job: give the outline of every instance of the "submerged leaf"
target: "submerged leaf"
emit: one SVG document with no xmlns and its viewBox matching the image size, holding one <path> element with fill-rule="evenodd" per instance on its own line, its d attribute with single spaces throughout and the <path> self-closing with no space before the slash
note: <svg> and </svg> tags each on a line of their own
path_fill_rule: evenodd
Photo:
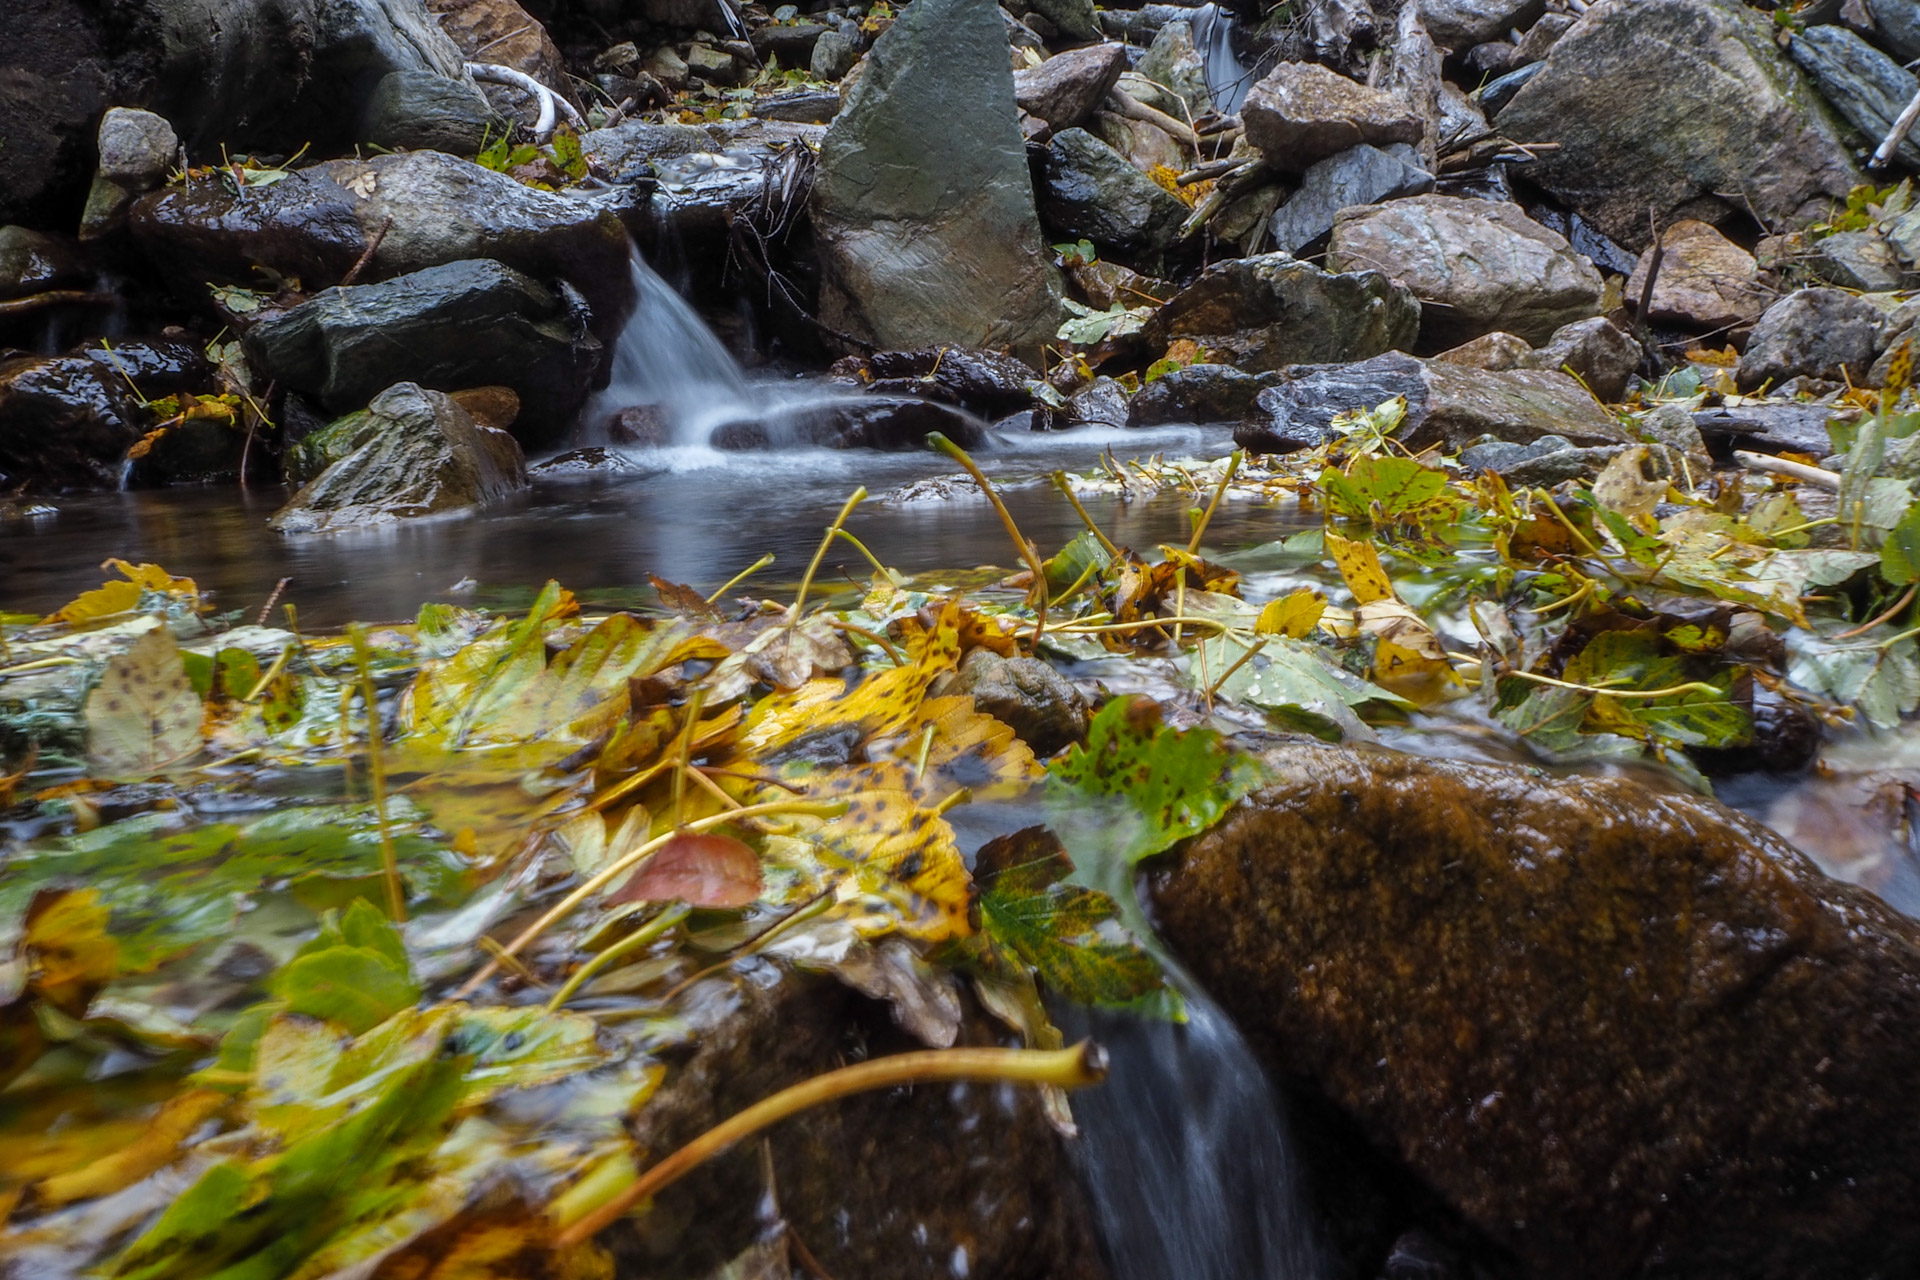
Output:
<svg viewBox="0 0 1920 1280">
<path fill-rule="evenodd" d="M 200 750 L 203 706 L 190 681 L 176 641 L 164 626 L 146 632 L 128 650 L 112 659 L 85 705 L 89 754 L 96 773 L 111 777 L 145 777 Z"/>
<path fill-rule="evenodd" d="M 732 837 L 714 833 L 677 832 L 659 848 L 623 886 L 607 898 L 608 905 L 639 901 L 682 901 L 692 906 L 727 909 L 747 906 L 759 898 L 763 885 L 759 857 L 750 846 Z"/>
</svg>

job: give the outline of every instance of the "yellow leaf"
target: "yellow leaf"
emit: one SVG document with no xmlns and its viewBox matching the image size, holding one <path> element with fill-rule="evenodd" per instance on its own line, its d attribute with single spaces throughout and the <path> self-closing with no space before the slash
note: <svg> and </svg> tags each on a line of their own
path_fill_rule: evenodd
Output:
<svg viewBox="0 0 1920 1280">
<path fill-rule="evenodd" d="M 1378 600 L 1361 605 L 1355 614 L 1361 631 L 1375 637 L 1374 680 L 1395 692 L 1407 694 L 1407 682 L 1426 683 L 1439 676 L 1450 682 L 1455 678 L 1444 648 L 1436 634 L 1412 609 L 1396 600 Z"/>
<path fill-rule="evenodd" d="M 1286 596 L 1272 601 L 1263 607 L 1254 628 L 1258 634 L 1276 634 L 1295 639 L 1305 638 L 1319 623 L 1327 607 L 1326 598 L 1309 588 L 1301 588 Z"/>
<path fill-rule="evenodd" d="M 1739 364 L 1739 353 L 1732 345 L 1720 350 L 1692 348 L 1684 352 L 1684 359 L 1690 362 L 1721 368 L 1733 368 Z"/>
<path fill-rule="evenodd" d="M 117 976 L 120 969 L 120 945 L 106 932 L 110 913 L 94 889 L 40 891 L 30 906 L 20 948 L 29 961 L 28 985 L 37 996 L 74 1017 L 83 1016 L 94 994 Z"/>
<path fill-rule="evenodd" d="M 1592 486 L 1594 497 L 1602 506 L 1630 519 L 1651 515 L 1665 496 L 1670 484 L 1669 478 L 1662 476 L 1649 479 L 1645 473 L 1649 457 L 1649 447 L 1641 445 L 1626 450 L 1612 458 L 1602 470 Z"/>
<path fill-rule="evenodd" d="M 118 1192 L 174 1161 L 181 1143 L 231 1101 L 229 1095 L 215 1090 L 192 1089 L 165 1102 L 139 1135 L 126 1144 L 79 1169 L 46 1178 L 34 1187 L 35 1203 L 50 1208 Z"/>
<path fill-rule="evenodd" d="M 1396 599 L 1391 582 L 1371 542 L 1345 539 L 1329 530 L 1323 535 L 1327 549 L 1357 603 L 1362 606 L 1378 601 Z"/>
<path fill-rule="evenodd" d="M 47 618 L 47 622 L 78 622 L 127 612 L 136 608 L 143 593 L 154 592 L 197 597 L 198 588 L 192 579 L 174 577 L 160 566 L 148 563 L 136 566 L 119 559 L 110 559 L 101 567 L 117 569 L 126 580 L 105 582 L 100 588 L 84 593 Z"/>
<path fill-rule="evenodd" d="M 97 776 L 145 777 L 198 751 L 202 741 L 203 706 L 190 681 L 173 635 L 163 626 L 143 634 L 129 649 L 112 659 L 85 704 L 89 756 Z"/>
<path fill-rule="evenodd" d="M 746 751 L 759 758 L 806 738 L 824 734 L 851 735 L 856 742 L 898 731 L 912 722 L 932 680 L 958 665 L 957 607 L 948 602 L 934 627 L 909 640 L 906 663 L 868 676 L 851 690 L 839 679 L 812 679 L 797 689 L 768 696 L 752 707 L 743 741 Z"/>
<path fill-rule="evenodd" d="M 922 801 L 937 802 L 960 787 L 968 788 L 974 800 L 1017 799 L 1044 775 L 1031 752 L 1008 725 L 975 709 L 971 696 L 952 696 L 926 700 L 914 725 L 883 749 L 878 743 L 868 746 L 868 757 L 876 761 L 888 757 L 918 771 L 911 786 L 914 795 Z"/>
</svg>

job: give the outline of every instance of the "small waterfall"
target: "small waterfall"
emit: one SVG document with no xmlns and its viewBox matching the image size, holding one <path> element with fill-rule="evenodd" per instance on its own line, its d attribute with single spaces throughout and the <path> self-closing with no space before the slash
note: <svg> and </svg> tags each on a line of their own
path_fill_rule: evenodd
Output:
<svg viewBox="0 0 1920 1280">
<path fill-rule="evenodd" d="M 1082 1132 L 1078 1156 L 1114 1280 L 1326 1280 L 1334 1270 L 1306 1208 L 1302 1173 L 1284 1115 L 1264 1073 L 1228 1017 L 1203 995 L 1188 994 L 1188 1023 L 1179 1025 L 1097 1010 L 1062 1009 L 1059 1020 L 1070 1041 L 1089 1033 L 1109 1049 L 1112 1071 L 1100 1087 L 1075 1093 L 1072 1106 Z"/>
<path fill-rule="evenodd" d="M 705 446 L 714 427 L 758 416 L 765 406 L 736 361 L 681 295 L 647 264 L 636 246 L 630 257 L 630 270 L 637 304 L 615 343 L 609 385 L 596 396 L 588 412 L 589 429 L 597 436 L 609 416 L 634 406 L 650 407 L 660 412 L 668 432 L 668 443 L 677 446 Z"/>
<path fill-rule="evenodd" d="M 1201 57 L 1204 77 L 1215 110 L 1224 115 L 1238 114 L 1255 76 L 1239 60 L 1231 47 L 1232 15 L 1217 4 L 1207 3 L 1195 9 L 1191 18 L 1193 41 Z"/>
</svg>

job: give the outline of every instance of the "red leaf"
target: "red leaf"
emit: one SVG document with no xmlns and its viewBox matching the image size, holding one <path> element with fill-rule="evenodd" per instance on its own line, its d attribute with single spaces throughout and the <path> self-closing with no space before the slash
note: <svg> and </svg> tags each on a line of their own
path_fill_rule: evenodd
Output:
<svg viewBox="0 0 1920 1280">
<path fill-rule="evenodd" d="M 747 844 L 728 836 L 680 832 L 669 839 L 631 879 L 608 899 L 609 903 L 679 900 L 696 907 L 737 908 L 753 903 L 762 893 L 763 883 L 758 855 Z"/>
</svg>

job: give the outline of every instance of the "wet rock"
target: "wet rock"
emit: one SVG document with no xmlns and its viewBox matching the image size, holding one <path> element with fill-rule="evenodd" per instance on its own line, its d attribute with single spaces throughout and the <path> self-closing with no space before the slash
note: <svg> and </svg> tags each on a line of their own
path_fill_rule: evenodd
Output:
<svg viewBox="0 0 1920 1280">
<path fill-rule="evenodd" d="M 1411 292 L 1375 270 L 1335 275 L 1279 252 L 1216 263 L 1158 311 L 1146 327 L 1147 345 L 1159 350 L 1175 339 L 1192 338 L 1214 362 L 1232 364 L 1251 373 L 1296 364 L 1359 360 L 1411 344 L 1419 328 L 1420 309 Z"/>
<path fill-rule="evenodd" d="M 1179 423 L 1206 423 L 1236 422 L 1247 415 L 1260 391 L 1279 384 L 1285 376 L 1276 370 L 1252 375 L 1228 365 L 1202 363 L 1171 371 L 1143 386 L 1130 402 L 1128 424 L 1137 427 Z"/>
<path fill-rule="evenodd" d="M 1799 375 L 1839 380 L 1843 373 L 1856 382 L 1866 378 L 1877 354 L 1881 325 L 1881 313 L 1870 303 L 1837 289 L 1815 288 L 1798 291 L 1770 307 L 1756 325 L 1737 369 L 1737 384 L 1748 390 L 1767 382 L 1778 384 Z"/>
<path fill-rule="evenodd" d="M 1187 111 L 1196 117 L 1213 110 L 1214 105 L 1207 85 L 1203 60 L 1195 47 L 1191 20 L 1180 19 L 1168 22 L 1160 28 L 1135 70 L 1143 77 L 1166 88 L 1181 100 Z"/>
<path fill-rule="evenodd" d="M 653 184 L 648 222 L 669 226 L 682 237 L 711 233 L 726 235 L 738 210 L 761 197 L 770 173 L 779 181 L 794 147 L 816 147 L 826 132 L 821 125 L 749 118 L 696 125 L 651 123 L 637 120 L 590 132 L 582 138 L 583 149 L 596 171 L 617 182 Z"/>
<path fill-rule="evenodd" d="M 1015 100 L 1020 109 L 1043 121 L 1056 132 L 1082 125 L 1113 88 L 1127 64 L 1124 48 L 1116 44 L 1102 44 L 1056 54 L 1036 67 L 1014 72 Z"/>
<path fill-rule="evenodd" d="M 1163 301 L 1171 298 L 1178 290 L 1171 282 L 1143 274 L 1109 260 L 1100 259 L 1090 263 L 1084 263 L 1070 267 L 1068 273 L 1073 283 L 1088 303 L 1102 310 L 1109 309 L 1117 303 L 1129 307 L 1139 306 L 1151 299 Z"/>
<path fill-rule="evenodd" d="M 467 60 L 502 65 L 522 72 L 580 106 L 562 54 L 545 27 L 515 0 L 424 0 L 427 9 L 439 17 L 439 25 Z"/>
<path fill-rule="evenodd" d="M 567 451 L 528 466 L 529 478 L 574 477 L 586 475 L 618 475 L 627 476 L 660 474 L 665 468 L 648 467 L 616 450 L 595 446 L 588 446 Z"/>
<path fill-rule="evenodd" d="M 70 288 L 88 283 L 95 273 L 86 250 L 65 237 L 20 226 L 0 226 L 0 300 L 17 298 L 58 288 Z"/>
<path fill-rule="evenodd" d="M 333 460 L 269 520 L 270 527 L 289 533 L 333 532 L 470 509 L 505 496 L 526 484 L 525 462 L 518 443 L 507 433 L 479 425 L 447 395 L 402 382 L 377 395 L 364 413 L 352 415 L 320 434 L 342 433 L 322 448 Z"/>
<path fill-rule="evenodd" d="M 1094 426 L 1125 427 L 1129 419 L 1129 399 L 1124 388 L 1114 379 L 1102 376 L 1069 397 L 1062 425 L 1071 426 Z"/>
<path fill-rule="evenodd" d="M 946 346 L 912 351 L 875 353 L 858 366 L 864 373 L 863 381 L 881 393 L 916 394 L 953 404 L 985 417 L 996 417 L 1034 404 L 1035 372 L 1018 359 L 990 350 Z"/>
<path fill-rule="evenodd" d="M 1654 1274 L 1786 1277 L 1901 1275 L 1920 1265 L 1920 1223 L 1910 1211 L 1919 1187 L 1920 1104 L 1908 1067 L 1920 1044 L 1920 928 L 1859 889 L 1831 881 L 1773 833 L 1703 798 L 1654 791 L 1621 778 L 1556 779 L 1536 770 L 1427 760 L 1337 748 L 1296 747 L 1271 753 L 1278 779 L 1150 877 L 1162 937 L 1227 1008 L 1271 1069 L 1307 1080 L 1474 1226 L 1511 1250 L 1528 1274 L 1596 1278 Z"/>
<path fill-rule="evenodd" d="M 1623 399 L 1630 381 L 1644 354 L 1638 342 L 1626 331 L 1608 319 L 1596 316 L 1565 326 L 1553 334 L 1546 345 L 1520 358 L 1519 369 L 1566 370 L 1579 378 L 1599 399 L 1612 404 Z"/>
<path fill-rule="evenodd" d="M 1248 417 L 1236 428 L 1235 442 L 1255 453 L 1284 453 L 1317 446 L 1332 438 L 1331 421 L 1340 414 L 1370 410 L 1396 397 L 1405 397 L 1407 411 L 1395 436 L 1412 449 L 1440 443 L 1458 449 L 1487 436 L 1527 445 L 1545 436 L 1564 436 L 1572 445 L 1597 447 L 1627 443 L 1628 437 L 1580 384 L 1564 373 L 1544 370 L 1483 371 L 1439 361 L 1423 361 L 1395 352 L 1350 365 L 1298 370 L 1289 381 L 1260 392 Z"/>
<path fill-rule="evenodd" d="M 120 487 L 128 451 L 153 424 L 140 398 L 155 399 L 181 391 L 207 391 L 213 375 L 198 345 L 190 342 L 116 342 L 110 352 L 96 345 L 61 357 L 23 356 L 0 360 L 0 488 L 11 489 L 27 485 L 38 491 Z"/>
<path fill-rule="evenodd" d="M 631 303 L 628 234 L 619 214 L 630 207 L 634 196 L 620 189 L 600 196 L 571 197 L 534 190 L 501 173 L 435 151 L 325 162 L 296 172 L 278 183 L 233 195 L 222 182 L 206 181 L 141 197 L 130 214 L 131 230 L 181 295 L 204 299 L 207 281 L 256 283 L 255 266 L 266 266 L 315 290 L 336 283 L 379 241 L 359 279 L 373 281 L 465 259 L 492 258 L 538 279 L 566 279 L 588 299 L 597 336 L 607 340 Z"/>
<path fill-rule="evenodd" d="M 1753 403 L 1732 408 L 1724 407 L 1697 410 L 1691 415 L 1695 425 L 1707 440 L 1723 445 L 1726 450 L 1737 448 L 1772 453 L 1803 453 L 1822 460 L 1834 452 L 1827 426 L 1835 411 L 1825 406 L 1788 403 Z"/>
<path fill-rule="evenodd" d="M 493 382 L 512 388 L 525 410 L 520 426 L 523 438 L 536 441 L 555 438 L 567 427 L 583 399 L 600 351 L 561 297 L 533 279 L 489 259 L 446 264 L 376 284 L 337 287 L 255 325 L 244 338 L 253 367 L 287 388 L 307 393 L 337 412 L 365 403 L 382 389 L 402 381 L 451 390 Z"/>
<path fill-rule="evenodd" d="M 1433 175 L 1420 165 L 1417 153 L 1403 143 L 1382 149 L 1363 144 L 1311 165 L 1302 177 L 1298 189 L 1274 214 L 1268 226 L 1276 248 L 1295 253 L 1332 230 L 1341 209 L 1378 203 L 1400 197 L 1422 194 L 1433 189 Z"/>
<path fill-rule="evenodd" d="M 1834 232 L 1814 242 L 1812 259 L 1808 266 L 1817 277 L 1839 288 L 1867 292 L 1893 291 L 1911 288 L 1914 279 L 1885 238 L 1873 231 Z"/>
<path fill-rule="evenodd" d="M 1242 108 L 1248 142 L 1260 151 L 1269 165 L 1282 172 L 1302 172 L 1320 160 L 1362 144 L 1418 143 L 1424 134 L 1424 122 L 1405 100 L 1393 94 L 1364 86 L 1313 63 L 1281 63 L 1249 91 Z"/>
<path fill-rule="evenodd" d="M 1903 0 L 1863 0 L 1863 5 L 1870 19 L 1877 42 L 1904 63 L 1920 58 L 1920 10 Z"/>
<path fill-rule="evenodd" d="M 1749 746 L 1713 750 L 1697 748 L 1691 753 L 1697 765 L 1709 776 L 1723 776 L 1760 771 L 1781 774 L 1797 774 L 1813 763 L 1825 738 L 1819 719 L 1799 703 L 1756 683 L 1752 704 L 1753 740 Z"/>
<path fill-rule="evenodd" d="M 1811 93 L 1798 68 L 1772 44 L 1769 20 L 1745 7 L 1713 0 L 1601 0 L 1562 37 L 1539 69 L 1497 115 L 1504 136 L 1560 145 L 1526 168 L 1528 179 L 1580 211 L 1607 235 L 1636 252 L 1650 244 L 1649 209 L 1662 227 L 1687 217 L 1717 223 L 1750 214 L 1770 224 L 1811 222 L 1862 180 L 1835 124 Z"/>
<path fill-rule="evenodd" d="M 1042 242 L 1017 113 L 1003 24 L 990 0 L 918 0 L 879 38 L 865 60 L 867 68 L 823 141 L 810 203 L 821 268 L 821 319 L 828 327 L 883 347 L 907 348 L 943 342 L 1010 346 L 1025 355 L 1052 339 L 1060 314 L 1060 282 Z"/>
<path fill-rule="evenodd" d="M 817 39 L 809 60 L 809 71 L 815 78 L 836 82 L 846 76 L 859 56 L 859 46 L 853 38 L 838 31 L 827 31 Z"/>
<path fill-rule="evenodd" d="M 608 438 L 616 445 L 644 448 L 654 448 L 666 445 L 672 438 L 671 422 L 659 406 L 643 405 L 624 408 L 607 420 Z"/>
<path fill-rule="evenodd" d="M 1085 739 L 1090 715 L 1081 691 L 1044 661 L 1027 657 L 1005 658 L 982 647 L 970 652 L 946 693 L 972 696 L 976 709 L 1007 724 L 1042 759 Z"/>
<path fill-rule="evenodd" d="M 917 1280 L 964 1271 L 980 1280 L 1103 1280 L 1100 1251 L 1066 1151 L 1046 1123 L 1033 1091 L 988 1084 L 877 1090 L 802 1113 L 768 1132 L 774 1197 L 787 1224 L 830 1275 L 868 1280 Z M 826 976 L 768 968 L 750 981 L 707 983 L 693 991 L 689 1051 L 679 1051 L 657 1094 L 636 1114 L 637 1138 L 651 1150 L 671 1150 L 764 1097 L 858 1058 L 877 1058 L 926 1046 L 898 1027 L 886 1005 Z M 707 1277 L 766 1235 L 756 1208 L 769 1200 L 757 1141 L 718 1158 L 662 1194 L 651 1212 L 606 1236 L 621 1275 Z M 966 995 L 959 1000 L 958 1045 L 983 1046 L 1013 1043 Z M 864 955 L 828 933 L 814 944 L 816 967 Z"/>
<path fill-rule="evenodd" d="M 835 410 L 830 416 L 836 432 L 824 442 L 840 448 L 865 448 L 894 452 L 925 449 L 927 435 L 938 431 L 964 448 L 977 448 L 986 440 L 984 424 L 957 407 L 926 399 L 877 395 L 871 402 Z"/>
<path fill-rule="evenodd" d="M 487 385 L 460 389 L 449 393 L 451 399 L 471 416 L 479 425 L 502 431 L 510 431 L 520 416 L 522 405 L 519 395 L 510 387 L 502 385 Z"/>
<path fill-rule="evenodd" d="M 1465 50 L 1484 42 L 1502 39 L 1514 30 L 1524 30 L 1545 12 L 1545 0 L 1419 0 L 1419 13 L 1433 39 L 1443 48 Z"/>
<path fill-rule="evenodd" d="M 1760 282 L 1755 258 L 1707 223 L 1687 219 L 1662 232 L 1661 262 L 1646 320 L 1696 331 L 1718 331 L 1751 324 L 1765 309 L 1772 295 Z M 1625 287 L 1625 298 L 1638 307 L 1655 251 L 1651 246 L 1643 253 Z"/>
<path fill-rule="evenodd" d="M 1493 79 L 1476 91 L 1474 96 L 1487 118 L 1495 117 L 1507 106 L 1523 87 L 1538 75 L 1544 68 L 1543 62 L 1520 66 Z"/>
<path fill-rule="evenodd" d="M 484 94 L 472 83 L 423 72 L 394 72 L 380 80 L 368 102 L 361 129 L 366 141 L 390 149 L 427 150 L 467 156 L 479 152 L 491 137 L 503 137 L 512 126 L 496 113 Z"/>
<path fill-rule="evenodd" d="M 1056 135 L 1047 148 L 1044 176 L 1037 190 L 1040 214 L 1048 227 L 1068 240 L 1083 237 L 1100 246 L 1126 254 L 1152 253 L 1170 245 L 1191 210 L 1105 143 L 1080 128 L 1069 129 Z"/>
<path fill-rule="evenodd" d="M 97 239 L 120 229 L 134 197 L 161 184 L 179 157 L 179 139 L 165 119 L 151 112 L 115 107 L 104 114 L 97 137 L 100 160 L 78 229 L 82 240 Z"/>
<path fill-rule="evenodd" d="M 1411 290 L 1423 302 L 1421 342 L 1428 347 L 1447 347 L 1494 330 L 1506 330 L 1533 342 L 1543 342 L 1562 325 L 1597 314 L 1603 285 L 1598 272 L 1559 235 L 1526 217 L 1517 206 L 1443 195 L 1426 195 L 1343 212 L 1336 219 L 1326 260 L 1334 270 L 1380 270 Z"/>
<path fill-rule="evenodd" d="M 757 55 L 764 61 L 770 58 L 776 60 L 784 68 L 806 67 L 810 64 L 813 50 L 820 36 L 836 28 L 822 23 L 810 22 L 797 22 L 792 24 L 770 24 L 756 28 L 752 33 L 751 43 Z"/>
<path fill-rule="evenodd" d="M 1810 74 L 1824 98 L 1876 148 L 1908 102 L 1920 88 L 1920 80 L 1894 60 L 1844 27 L 1818 24 L 1792 36 L 1788 47 L 1794 60 Z M 1909 137 L 1902 142 L 1896 153 L 1900 162 L 1908 168 L 1920 167 L 1920 146 Z"/>
</svg>

